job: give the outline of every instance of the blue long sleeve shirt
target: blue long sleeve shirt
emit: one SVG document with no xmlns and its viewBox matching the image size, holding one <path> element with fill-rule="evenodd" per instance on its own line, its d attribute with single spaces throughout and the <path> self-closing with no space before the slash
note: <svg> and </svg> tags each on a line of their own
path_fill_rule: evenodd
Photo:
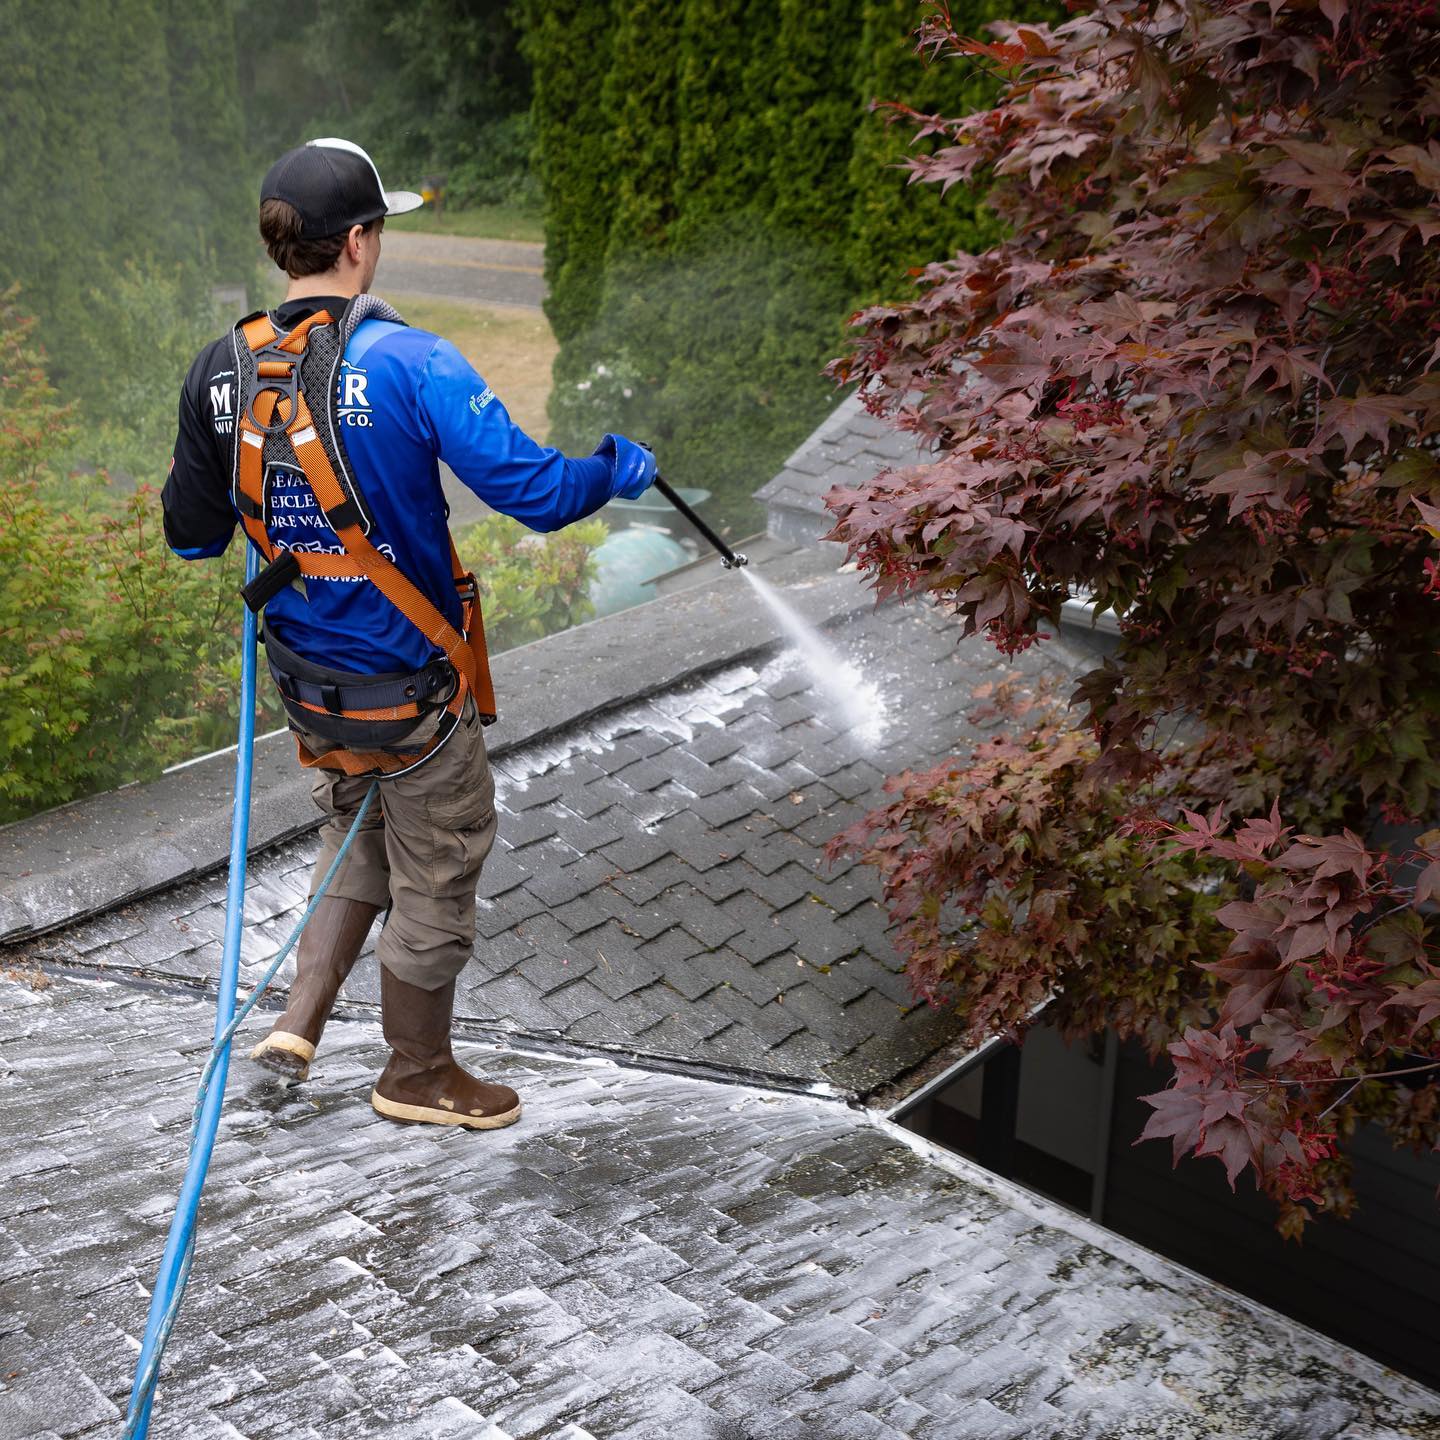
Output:
<svg viewBox="0 0 1440 1440">
<path fill-rule="evenodd" d="M 513 422 L 499 398 L 452 343 L 419 329 L 369 318 L 352 335 L 338 377 L 337 410 L 344 451 L 375 522 L 369 538 L 456 624 L 461 614 L 451 574 L 446 507 L 440 480 L 441 460 L 486 504 L 538 531 L 554 531 L 597 510 L 612 498 L 624 477 L 613 451 L 577 460 L 537 443 Z M 166 535 L 172 549 L 188 560 L 218 555 L 227 548 L 239 519 L 229 499 L 237 389 L 229 335 L 199 355 L 182 390 L 178 439 L 163 497 Z M 281 592 L 266 607 L 266 626 L 282 642 L 318 665 L 359 674 L 414 671 L 439 653 L 375 586 L 362 580 L 311 579 Z M 330 553 L 344 552 L 301 473 L 277 466 L 270 482 L 269 535 L 282 548 Z M 316 298 L 288 303 L 276 312 L 277 323 L 287 330 L 321 307 L 340 314 L 344 300 Z"/>
</svg>

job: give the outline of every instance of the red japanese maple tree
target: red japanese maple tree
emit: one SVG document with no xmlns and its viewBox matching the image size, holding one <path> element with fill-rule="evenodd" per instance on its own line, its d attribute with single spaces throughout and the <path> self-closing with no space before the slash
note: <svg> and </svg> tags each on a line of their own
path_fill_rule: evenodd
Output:
<svg viewBox="0 0 1440 1440">
<path fill-rule="evenodd" d="M 1433 0 L 1101 0 L 1059 27 L 999 27 L 995 40 L 963 36 L 948 6 L 930 7 L 918 38 L 935 63 L 985 65 L 1006 82 L 995 109 L 964 117 L 907 116 L 941 148 L 911 163 L 917 183 L 985 183 L 1011 237 L 991 250 L 927 266 L 910 301 L 861 313 L 855 349 L 832 368 L 875 410 L 931 443 L 935 460 L 830 496 L 836 530 L 883 594 L 927 595 L 1013 654 L 1054 628 L 1069 597 L 1118 616 L 1120 648 L 1078 681 L 1073 730 L 1048 717 L 1025 741 L 994 741 L 929 773 L 892 780 L 895 800 L 840 839 L 879 865 L 917 983 L 962 1005 L 975 1032 L 1018 1031 L 1043 996 L 1073 1032 L 1111 1024 L 1174 1056 L 1175 1084 L 1157 1097 L 1147 1135 L 1172 1136 L 1176 1152 L 1220 1155 L 1232 1180 L 1248 1165 L 1296 1230 L 1309 1209 L 1348 1205 L 1343 1140 L 1360 1119 L 1378 1119 L 1405 1143 L 1433 1145 L 1440 1134 L 1440 968 L 1431 898 L 1440 892 L 1440 831 L 1381 846 L 1377 826 L 1414 837 L 1440 799 L 1440 582 L 1432 539 L 1440 530 L 1440 6 Z"/>
</svg>

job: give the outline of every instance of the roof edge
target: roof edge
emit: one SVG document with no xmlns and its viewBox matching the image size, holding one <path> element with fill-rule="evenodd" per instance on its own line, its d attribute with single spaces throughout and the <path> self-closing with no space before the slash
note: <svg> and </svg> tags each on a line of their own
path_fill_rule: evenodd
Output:
<svg viewBox="0 0 1440 1440">
<path fill-rule="evenodd" d="M 1218 1299 L 1284 1333 L 1284 1339 L 1303 1357 L 1323 1363 L 1341 1375 L 1359 1381 L 1395 1403 L 1421 1410 L 1427 1418 L 1440 1412 L 1440 1396 L 1426 1385 L 1270 1306 L 1157 1251 L 1143 1245 L 1073 1209 L 906 1128 L 886 1114 L 862 1111 L 871 1127 L 908 1149 L 923 1161 L 991 1195 L 1012 1210 L 1025 1214 L 1036 1222 L 1067 1233 L 1132 1268 L 1151 1283 L 1179 1293 L 1194 1295 L 1201 1309 Z"/>
</svg>

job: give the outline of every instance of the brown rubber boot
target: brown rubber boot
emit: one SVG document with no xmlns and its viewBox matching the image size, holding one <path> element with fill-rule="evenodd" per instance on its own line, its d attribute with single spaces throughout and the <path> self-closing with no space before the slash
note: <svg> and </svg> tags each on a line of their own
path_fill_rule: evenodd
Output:
<svg viewBox="0 0 1440 1440">
<path fill-rule="evenodd" d="M 369 903 L 326 895 L 320 901 L 299 939 L 296 979 L 292 982 L 286 1011 L 276 1022 L 269 1035 L 252 1050 L 250 1058 L 294 1081 L 303 1081 L 343 983 L 352 969 L 380 907 Z"/>
<path fill-rule="evenodd" d="M 450 1042 L 455 986 L 453 981 L 431 992 L 404 982 L 381 965 L 383 1033 L 393 1052 L 372 1093 L 371 1104 L 378 1113 L 395 1121 L 464 1126 L 479 1129 L 502 1128 L 519 1119 L 522 1107 L 515 1090 L 476 1079 L 454 1060 Z"/>
</svg>

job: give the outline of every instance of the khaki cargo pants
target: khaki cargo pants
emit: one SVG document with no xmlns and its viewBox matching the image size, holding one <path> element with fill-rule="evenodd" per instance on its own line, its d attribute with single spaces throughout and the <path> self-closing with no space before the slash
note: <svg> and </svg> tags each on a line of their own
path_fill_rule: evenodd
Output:
<svg viewBox="0 0 1440 1440">
<path fill-rule="evenodd" d="M 327 894 L 391 908 L 377 947 L 379 961 L 406 983 L 433 991 L 456 977 L 471 956 L 475 935 L 476 891 L 481 870 L 496 838 L 494 787 L 480 723 L 473 702 L 468 699 L 460 720 L 442 748 L 414 772 L 381 783 L 379 793 Z M 311 789 L 314 800 L 327 817 L 320 830 L 321 845 L 310 887 L 312 895 L 335 857 L 372 780 L 319 769 Z M 329 750 L 333 742 L 301 733 L 311 750 Z"/>
</svg>

